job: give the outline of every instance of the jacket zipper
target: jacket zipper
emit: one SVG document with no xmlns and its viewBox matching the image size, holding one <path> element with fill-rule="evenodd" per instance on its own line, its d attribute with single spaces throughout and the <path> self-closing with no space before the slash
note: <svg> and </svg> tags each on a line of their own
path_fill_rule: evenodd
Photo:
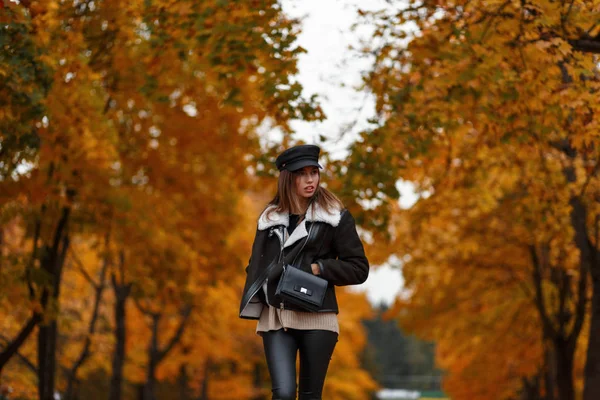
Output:
<svg viewBox="0 0 600 400">
<path fill-rule="evenodd" d="M 283 251 L 284 245 L 283 241 L 284 231 L 280 231 L 275 229 L 276 228 L 272 228 L 271 232 L 270 230 L 270 235 L 275 234 L 278 238 L 280 242 L 280 253 L 278 259 L 278 263 L 281 262 L 282 258 Z M 269 304 L 268 294 L 268 290 L 265 289 L 265 296 L 267 304 Z M 267 284 L 268 280 L 268 278 L 267 278 L 264 283 L 264 284 L 260 286 L 263 287 Z"/>
<path fill-rule="evenodd" d="M 284 241 L 285 227 L 281 227 L 281 231 L 275 231 L 276 236 L 277 235 L 280 242 L 280 252 L 278 262 L 281 262 L 283 258 L 284 248 Z M 284 301 L 280 302 L 280 308 L 283 312 L 284 308 L 284 304 L 283 302 Z M 287 330 L 286 326 L 285 328 L 284 326 L 284 330 Z M 268 303 L 268 298 L 267 300 L 267 305 Z M 285 266 L 282 267 L 285 269 Z"/>
</svg>

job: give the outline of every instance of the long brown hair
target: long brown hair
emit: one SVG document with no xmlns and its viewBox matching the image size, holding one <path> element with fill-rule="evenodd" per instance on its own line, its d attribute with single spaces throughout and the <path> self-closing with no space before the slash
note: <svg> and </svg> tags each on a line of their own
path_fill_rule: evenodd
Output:
<svg viewBox="0 0 600 400">
<path fill-rule="evenodd" d="M 275 196 L 266 206 L 276 206 L 267 213 L 267 218 L 271 212 L 286 213 L 302 209 L 298 194 L 297 196 L 295 181 L 297 174 L 286 170 L 282 170 L 279 175 L 277 192 Z M 341 200 L 331 192 L 320 185 L 320 170 L 319 172 L 319 184 L 309 202 L 309 207 L 314 207 L 316 204 L 330 213 L 337 209 L 343 209 L 343 204 Z"/>
</svg>

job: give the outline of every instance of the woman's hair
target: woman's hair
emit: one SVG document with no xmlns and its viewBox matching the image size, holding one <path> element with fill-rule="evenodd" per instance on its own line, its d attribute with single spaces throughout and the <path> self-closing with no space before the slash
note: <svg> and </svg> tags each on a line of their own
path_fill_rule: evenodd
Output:
<svg viewBox="0 0 600 400">
<path fill-rule="evenodd" d="M 297 176 L 297 172 L 291 172 L 286 170 L 282 170 L 279 175 L 277 192 L 275 196 L 266 206 L 276 206 L 267 213 L 267 218 L 271 212 L 287 213 L 300 210 L 301 206 L 299 198 L 297 194 L 295 181 Z M 330 191 L 320 185 L 320 171 L 319 174 L 319 184 L 310 200 L 309 207 L 313 207 L 316 204 L 331 213 L 334 209 L 341 209 L 344 207 L 342 201 Z"/>
</svg>

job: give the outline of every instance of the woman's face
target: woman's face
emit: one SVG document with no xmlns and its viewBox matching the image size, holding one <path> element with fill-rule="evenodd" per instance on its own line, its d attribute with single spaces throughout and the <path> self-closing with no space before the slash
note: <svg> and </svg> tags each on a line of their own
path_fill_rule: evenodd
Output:
<svg viewBox="0 0 600 400">
<path fill-rule="evenodd" d="M 294 172 L 295 178 L 296 192 L 299 197 L 304 198 L 309 198 L 313 196 L 319 184 L 320 178 L 319 168 L 314 166 L 307 166 Z"/>
</svg>

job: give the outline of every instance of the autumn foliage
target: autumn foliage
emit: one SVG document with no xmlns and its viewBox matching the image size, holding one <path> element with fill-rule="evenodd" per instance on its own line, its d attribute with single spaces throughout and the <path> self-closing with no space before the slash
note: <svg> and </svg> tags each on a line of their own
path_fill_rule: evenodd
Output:
<svg viewBox="0 0 600 400">
<path fill-rule="evenodd" d="M 288 132 L 290 119 L 322 119 L 319 106 L 302 96 L 300 85 L 294 81 L 297 57 L 303 50 L 294 43 L 299 22 L 286 17 L 277 1 L 48 1 L 3 2 L 0 11 L 0 308 L 0 387 L 13 398 L 52 400 L 57 392 L 65 399 L 265 399 L 270 390 L 262 348 L 253 323 L 239 319 L 237 313 L 247 259 L 263 193 L 249 172 L 262 152 L 257 128 L 269 126 Z M 349 312 L 341 315 L 342 334 L 327 390 L 331 399 L 364 398 L 376 385 L 361 367 L 357 356 L 366 339 L 359 321 L 371 311 L 363 295 L 341 294 Z"/>
<path fill-rule="evenodd" d="M 304 50 L 295 44 L 300 22 L 286 17 L 278 1 L 38 1 L 0 2 L 0 388 L 12 398 L 51 400 L 56 391 L 66 399 L 263 399 L 269 396 L 268 374 L 254 323 L 238 319 L 237 307 L 257 214 L 273 191 L 272 156 L 277 149 L 261 147 L 260 133 L 270 128 L 281 130 L 288 145 L 292 119 L 318 120 L 324 117 L 314 99 L 305 97 L 295 78 L 298 57 Z M 444 390 L 456 400 L 597 400 L 600 396 L 600 145 L 598 117 L 600 110 L 600 6 L 597 0 L 414 0 L 390 3 L 382 12 L 358 12 L 375 33 L 361 50 L 375 61 L 365 76 L 365 88 L 375 95 L 377 117 L 352 147 L 349 158 L 328 164 L 326 184 L 343 198 L 362 228 L 372 264 L 401 259 L 406 288 L 387 315 L 412 332 L 436 343 L 437 364 L 444 370 Z M 367 340 L 360 322 L 372 312 L 363 296 L 341 291 L 340 337 L 325 387 L 326 399 L 366 399 L 376 387 L 357 356 Z M 413 183 L 419 200 L 409 209 L 399 208 L 399 179 Z"/>
<path fill-rule="evenodd" d="M 364 82 L 377 98 L 378 128 L 364 133 L 353 149 L 349 172 L 356 193 L 377 205 L 366 215 L 375 221 L 389 221 L 380 227 L 403 262 L 406 293 L 389 314 L 418 335 L 436 341 L 438 364 L 448 372 L 443 385 L 452 399 L 596 399 L 600 397 L 599 331 L 600 327 L 599 201 L 599 96 L 600 10 L 598 1 L 411 1 L 377 13 L 362 12 L 366 22 L 376 29 L 367 51 L 377 58 Z M 414 183 L 419 200 L 408 210 L 398 210 L 395 183 L 400 178 Z"/>
</svg>

